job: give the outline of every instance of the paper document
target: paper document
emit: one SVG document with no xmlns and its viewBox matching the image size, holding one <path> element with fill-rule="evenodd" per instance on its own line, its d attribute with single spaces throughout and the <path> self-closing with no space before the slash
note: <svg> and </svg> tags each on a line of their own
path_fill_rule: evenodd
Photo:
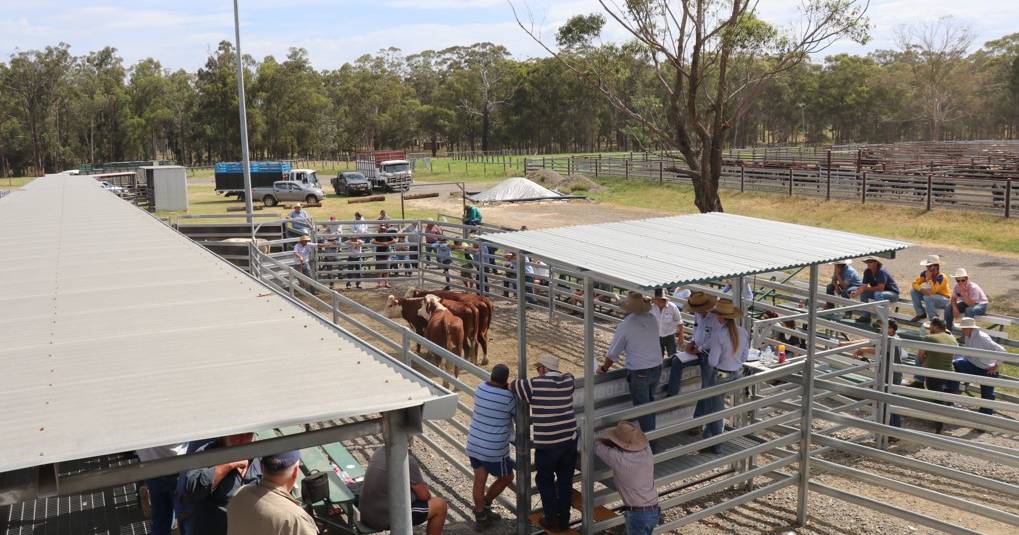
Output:
<svg viewBox="0 0 1019 535">
<path fill-rule="evenodd" d="M 698 359 L 698 355 L 690 353 L 685 351 L 677 352 L 678 357 L 682 363 L 687 363 L 692 362 Z"/>
</svg>

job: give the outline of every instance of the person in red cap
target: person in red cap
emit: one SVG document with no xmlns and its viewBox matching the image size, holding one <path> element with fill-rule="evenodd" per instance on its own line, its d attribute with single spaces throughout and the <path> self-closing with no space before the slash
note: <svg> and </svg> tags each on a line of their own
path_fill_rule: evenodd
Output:
<svg viewBox="0 0 1019 535">
<path fill-rule="evenodd" d="M 246 485 L 239 490 L 227 507 L 228 535 L 316 535 L 318 531 L 315 522 L 291 493 L 296 485 L 300 462 L 300 455 L 298 451 L 289 451 L 261 457 L 262 478 Z"/>
</svg>

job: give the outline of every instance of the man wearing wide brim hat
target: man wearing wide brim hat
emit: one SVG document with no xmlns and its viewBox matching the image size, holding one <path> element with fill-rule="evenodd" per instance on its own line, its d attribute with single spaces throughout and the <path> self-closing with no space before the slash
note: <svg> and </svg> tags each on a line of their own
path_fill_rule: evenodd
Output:
<svg viewBox="0 0 1019 535">
<path fill-rule="evenodd" d="M 622 308 L 629 313 L 616 329 L 602 365 L 597 369 L 597 373 L 606 373 L 615 362 L 619 362 L 621 356 L 625 355 L 625 366 L 628 372 L 629 389 L 634 406 L 645 404 L 654 400 L 654 392 L 658 389 L 661 376 L 663 360 L 660 347 L 658 322 L 650 312 L 651 300 L 639 292 L 630 291 Z M 647 432 L 655 429 L 655 414 L 648 414 L 639 419 L 641 429 Z"/>
<path fill-rule="evenodd" d="M 987 296 L 977 284 L 971 281 L 965 268 L 958 268 L 951 274 L 956 283 L 952 292 L 949 305 L 945 307 L 945 319 L 949 332 L 953 327 L 953 319 L 961 316 L 974 317 L 986 314 L 989 303 Z"/>
<path fill-rule="evenodd" d="M 964 317 L 959 321 L 958 326 L 962 330 L 964 338 L 963 347 L 998 352 L 1005 352 L 1004 348 L 998 344 L 982 329 L 978 326 L 974 318 Z M 953 364 L 955 372 L 990 378 L 998 378 L 998 360 L 989 358 L 981 358 L 963 355 L 961 359 L 954 360 Z M 985 400 L 995 400 L 994 385 L 988 385 L 980 384 L 981 398 Z M 955 393 L 959 393 L 959 382 L 950 380 L 946 390 Z M 984 414 L 993 415 L 993 409 L 982 407 L 978 410 Z"/>
<path fill-rule="evenodd" d="M 911 298 L 915 315 L 911 321 L 915 322 L 924 319 L 933 319 L 948 305 L 950 296 L 949 279 L 940 269 L 942 259 L 937 255 L 928 255 L 919 264 L 925 269 L 914 279 L 910 291 Z"/>
<path fill-rule="evenodd" d="M 714 373 L 707 364 L 707 356 L 706 349 L 711 336 L 712 330 L 719 326 L 718 319 L 711 313 L 718 301 L 717 297 L 702 291 L 695 291 L 689 296 L 683 310 L 694 315 L 694 327 L 691 339 L 682 351 L 677 353 L 670 362 L 670 374 L 666 390 L 668 397 L 678 395 L 681 391 L 683 373 L 685 368 L 695 366 L 700 368 L 701 387 L 705 388 L 713 384 Z M 705 400 L 699 400 L 696 405 L 694 418 L 698 417 L 705 413 L 706 405 Z M 700 433 L 700 427 L 688 430 L 689 434 L 695 435 Z"/>
<path fill-rule="evenodd" d="M 624 513 L 628 535 L 650 535 L 659 522 L 660 510 L 654 476 L 654 457 L 646 437 L 639 427 L 628 421 L 621 421 L 594 442 L 594 454 L 612 469 L 615 485 L 621 496 L 624 504 Z"/>
<path fill-rule="evenodd" d="M 875 256 L 868 256 L 863 260 L 867 267 L 863 275 L 861 286 L 849 295 L 852 299 L 859 297 L 862 302 L 881 301 L 898 302 L 900 290 L 891 274 L 883 268 L 881 260 Z M 870 324 L 871 317 L 869 312 L 863 311 L 857 322 Z"/>
<path fill-rule="evenodd" d="M 832 262 L 833 270 L 832 277 L 826 287 L 826 294 L 831 295 L 836 295 L 849 299 L 853 292 L 857 290 L 862 283 L 860 275 L 852 265 L 852 259 L 845 259 Z"/>
<path fill-rule="evenodd" d="M 307 277 L 314 279 L 316 278 L 313 271 L 313 263 L 316 251 L 316 245 L 311 242 L 310 237 L 306 235 L 302 235 L 293 249 L 294 254 L 297 265 L 296 268 Z M 313 286 L 311 291 L 315 292 Z"/>
</svg>

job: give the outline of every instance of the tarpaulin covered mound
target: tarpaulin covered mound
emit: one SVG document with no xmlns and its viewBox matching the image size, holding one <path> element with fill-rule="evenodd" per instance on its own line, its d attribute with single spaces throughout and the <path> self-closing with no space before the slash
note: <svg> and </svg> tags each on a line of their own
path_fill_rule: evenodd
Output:
<svg viewBox="0 0 1019 535">
<path fill-rule="evenodd" d="M 529 200 L 555 199 L 563 196 L 559 193 L 548 189 L 526 178 L 520 177 L 514 177 L 505 180 L 484 191 L 469 197 L 473 202 L 507 202 Z"/>
</svg>

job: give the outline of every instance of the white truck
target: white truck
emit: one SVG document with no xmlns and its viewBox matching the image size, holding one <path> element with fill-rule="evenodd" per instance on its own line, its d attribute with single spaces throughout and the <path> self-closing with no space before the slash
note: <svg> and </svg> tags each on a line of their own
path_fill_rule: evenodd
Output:
<svg viewBox="0 0 1019 535">
<path fill-rule="evenodd" d="M 411 164 L 404 151 L 373 151 L 375 152 L 357 154 L 356 163 L 357 170 L 363 174 L 375 191 L 406 191 L 413 183 L 413 174 Z"/>
</svg>

